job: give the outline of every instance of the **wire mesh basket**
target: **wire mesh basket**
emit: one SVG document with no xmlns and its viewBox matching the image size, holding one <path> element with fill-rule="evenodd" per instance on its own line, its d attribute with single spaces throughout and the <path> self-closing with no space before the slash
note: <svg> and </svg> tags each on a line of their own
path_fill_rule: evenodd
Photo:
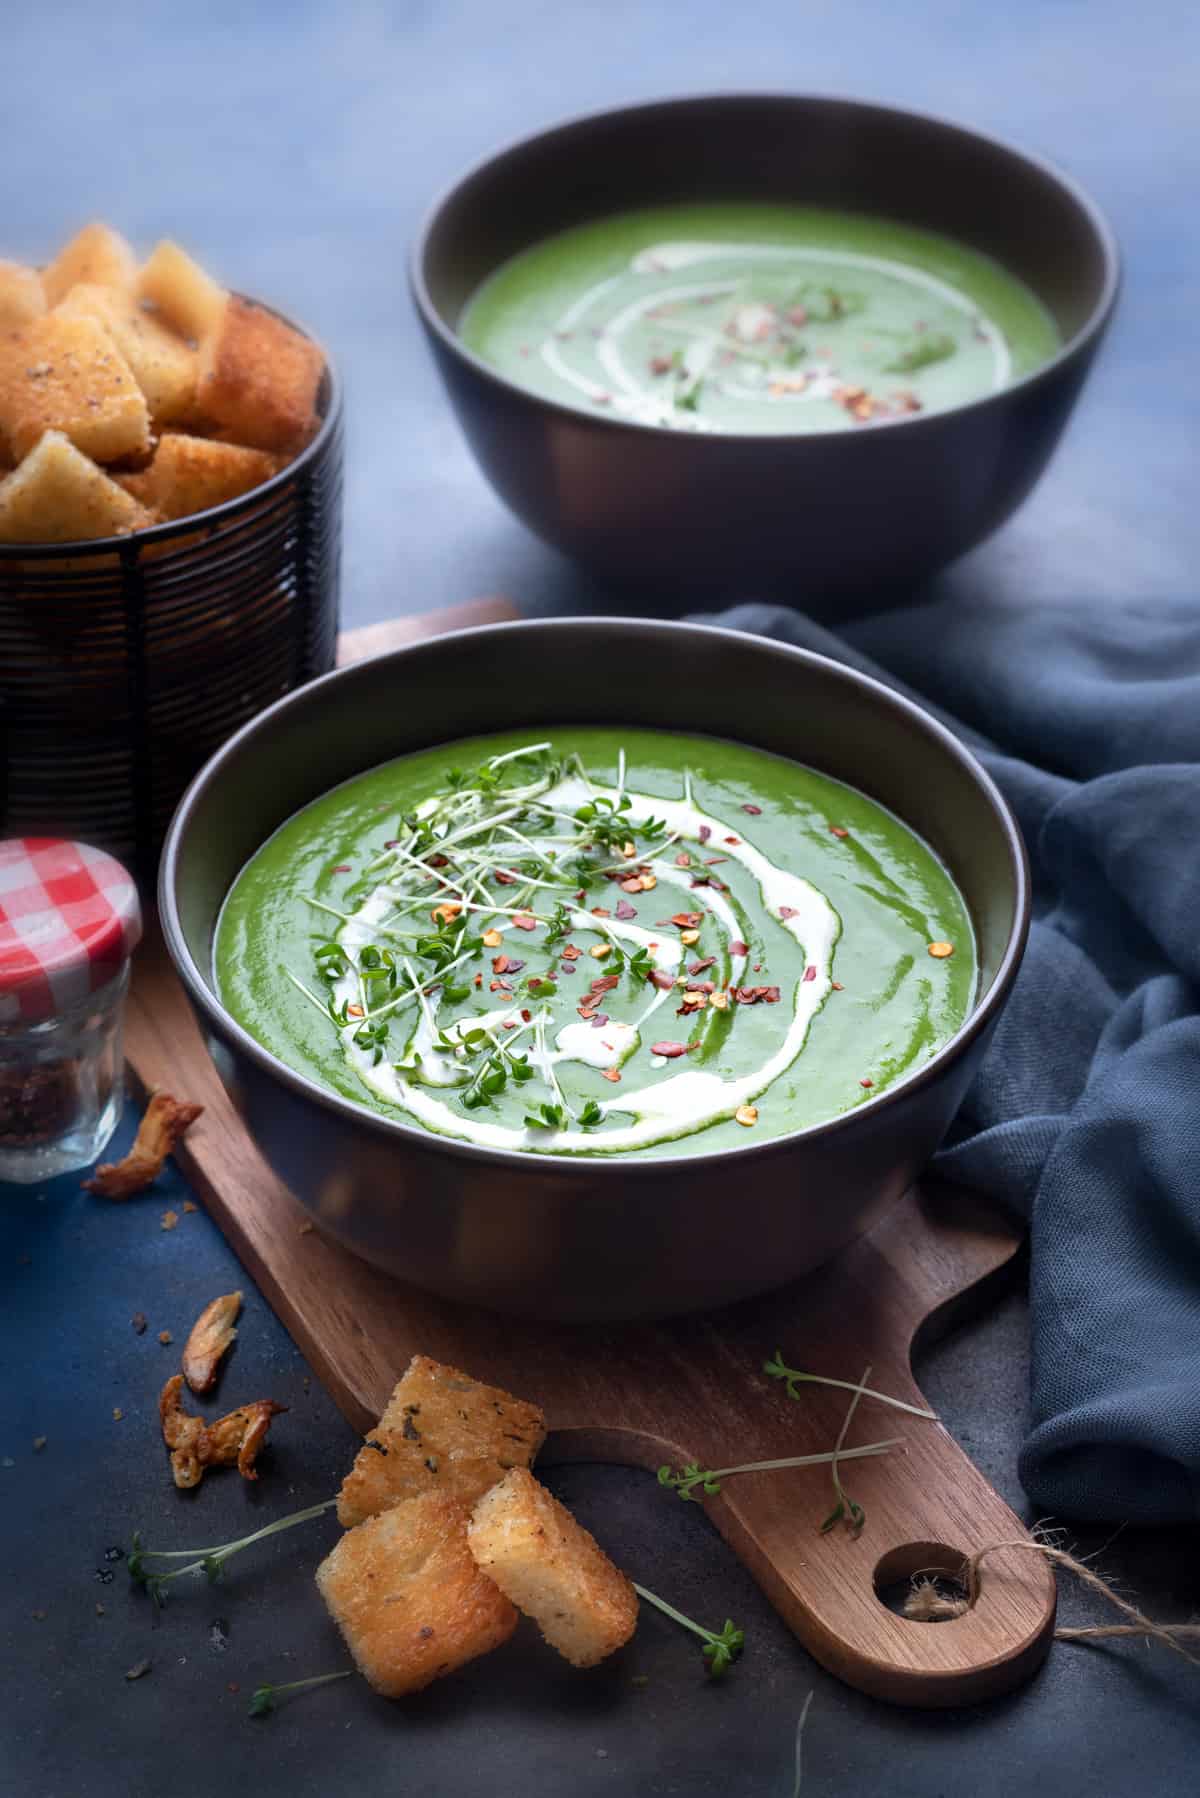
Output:
<svg viewBox="0 0 1200 1798">
<path fill-rule="evenodd" d="M 0 835 L 60 835 L 98 844 L 150 879 L 172 811 L 195 772 L 232 732 L 276 699 L 334 665 L 339 615 L 343 446 L 340 389 L 327 362 L 317 405 L 323 421 L 315 438 L 282 472 L 246 495 L 200 514 L 121 538 L 69 545 L 0 545 Z"/>
</svg>

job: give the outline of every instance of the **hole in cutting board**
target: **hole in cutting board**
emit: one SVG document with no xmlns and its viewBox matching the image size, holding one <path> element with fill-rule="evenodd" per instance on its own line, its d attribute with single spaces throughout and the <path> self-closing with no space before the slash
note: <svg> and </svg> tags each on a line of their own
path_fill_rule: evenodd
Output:
<svg viewBox="0 0 1200 1798">
<path fill-rule="evenodd" d="M 935 1584 L 940 1595 L 949 1598 L 965 1598 L 966 1592 L 961 1577 L 966 1558 L 962 1552 L 940 1543 L 920 1542 L 902 1545 L 890 1550 L 882 1556 L 874 1571 L 873 1580 L 877 1599 L 890 1611 L 903 1618 L 904 1604 L 911 1591 L 913 1576 L 924 1575 Z M 903 1619 L 908 1622 L 942 1622 L 950 1619 Z"/>
</svg>

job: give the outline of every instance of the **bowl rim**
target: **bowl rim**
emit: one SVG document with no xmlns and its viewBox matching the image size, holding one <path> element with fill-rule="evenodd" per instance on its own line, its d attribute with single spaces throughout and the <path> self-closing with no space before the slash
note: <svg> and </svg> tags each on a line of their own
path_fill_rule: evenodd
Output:
<svg viewBox="0 0 1200 1798">
<path fill-rule="evenodd" d="M 941 114 L 845 94 L 741 88 L 665 96 L 577 113 L 510 140 L 479 158 L 443 187 L 428 206 L 408 251 L 409 294 L 426 330 L 452 355 L 468 366 L 477 379 L 522 402 L 546 409 L 556 418 L 576 423 L 582 420 L 602 432 L 631 432 L 687 443 L 786 444 L 827 441 L 853 435 L 844 426 L 801 432 L 716 431 L 709 433 L 681 432 L 675 427 L 591 412 L 526 388 L 477 355 L 443 319 L 430 294 L 425 274 L 429 241 L 446 208 L 465 187 L 496 164 L 535 145 L 601 121 L 731 102 L 769 102 L 802 106 L 833 105 L 899 120 L 916 121 L 957 137 L 970 139 L 1032 169 L 1056 185 L 1079 211 L 1096 239 L 1104 265 L 1102 288 L 1087 318 L 1050 358 L 1000 389 L 929 413 L 908 413 L 871 421 L 869 432 L 932 429 L 941 421 L 971 413 L 1040 386 L 1102 336 L 1115 306 L 1122 279 L 1121 254 L 1116 234 L 1103 211 L 1082 186 L 1051 160 Z"/>
<path fill-rule="evenodd" d="M 735 1157 L 738 1165 L 790 1151 L 797 1144 L 827 1139 L 860 1127 L 865 1116 L 875 1123 L 890 1108 L 936 1080 L 990 1026 L 1008 997 L 1025 949 L 1031 914 L 1030 870 L 1023 836 L 1010 806 L 978 759 L 937 717 L 899 691 L 845 663 L 775 639 L 715 625 L 596 615 L 582 617 L 515 620 L 443 633 L 334 670 L 287 694 L 232 735 L 193 778 L 174 814 L 164 844 L 158 882 L 158 914 L 168 954 L 200 1019 L 268 1075 L 345 1126 L 364 1128 L 382 1141 L 522 1174 L 528 1179 L 573 1173 L 597 1180 L 656 1179 L 673 1170 L 714 1166 Z M 762 1142 L 675 1154 L 575 1156 L 543 1151 L 497 1149 L 431 1131 L 344 1096 L 293 1068 L 241 1025 L 213 992 L 192 955 L 182 928 L 177 897 L 181 857 L 191 818 L 211 782 L 259 734 L 268 734 L 279 717 L 304 705 L 309 696 L 340 680 L 349 688 L 365 669 L 383 663 L 397 671 L 448 644 L 477 643 L 482 649 L 508 637 L 537 634 L 569 640 L 599 627 L 610 634 L 647 638 L 663 632 L 756 648 L 855 689 L 930 737 L 967 773 L 992 811 L 1007 846 L 1013 879 L 1013 920 L 993 981 L 949 1040 L 924 1064 L 848 1111 Z"/>
<path fill-rule="evenodd" d="M 313 438 L 275 474 L 242 494 L 201 511 L 119 535 L 63 542 L 0 543 L 0 572 L 6 562 L 51 561 L 58 557 L 77 558 L 114 553 L 138 566 L 141 546 L 164 543 L 193 534 L 197 530 L 235 522 L 316 460 L 342 424 L 343 390 L 338 371 L 323 343 L 302 323 L 267 302 L 231 289 L 230 295 L 264 309 L 314 344 L 322 355 L 328 395 L 325 413 Z M 221 541 L 217 531 L 204 539 L 203 549 Z"/>
</svg>

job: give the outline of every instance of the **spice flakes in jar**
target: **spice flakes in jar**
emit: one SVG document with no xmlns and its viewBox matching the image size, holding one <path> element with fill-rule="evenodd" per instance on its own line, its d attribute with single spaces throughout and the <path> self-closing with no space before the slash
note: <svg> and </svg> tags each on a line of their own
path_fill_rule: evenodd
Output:
<svg viewBox="0 0 1200 1798">
<path fill-rule="evenodd" d="M 0 841 L 0 1180 L 30 1183 L 91 1164 L 103 1150 L 119 1120 L 123 1102 L 122 1019 L 131 955 L 141 937 L 141 913 L 135 882 L 115 858 L 87 844 L 31 837 Z"/>
</svg>

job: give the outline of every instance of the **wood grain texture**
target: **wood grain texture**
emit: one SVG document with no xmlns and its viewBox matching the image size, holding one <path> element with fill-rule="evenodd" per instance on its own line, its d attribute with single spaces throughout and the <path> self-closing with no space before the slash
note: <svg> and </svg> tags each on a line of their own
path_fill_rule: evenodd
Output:
<svg viewBox="0 0 1200 1798">
<path fill-rule="evenodd" d="M 845 1415 L 848 1394 L 812 1385 L 798 1403 L 761 1371 L 776 1347 L 789 1365 L 853 1382 L 870 1363 L 873 1386 L 920 1405 L 909 1361 L 914 1337 L 938 1311 L 1005 1266 L 1020 1245 L 1011 1225 L 964 1193 L 941 1188 L 908 1195 L 876 1228 L 815 1274 L 784 1290 L 714 1314 L 650 1326 L 537 1325 L 461 1308 L 402 1285 L 319 1234 L 252 1144 L 217 1074 L 156 930 L 138 955 L 127 1023 L 127 1063 L 143 1089 L 161 1085 L 207 1108 L 177 1157 L 222 1230 L 354 1428 L 367 1431 L 413 1352 L 448 1361 L 543 1404 L 551 1427 L 549 1458 L 614 1461 L 646 1468 L 696 1461 L 711 1468 L 830 1449 Z M 979 1603 L 961 1619 L 935 1625 L 907 1621 L 883 1606 L 875 1587 L 928 1567 L 952 1572 L 968 1552 L 1027 1532 L 942 1426 L 863 1400 L 847 1445 L 899 1436 L 903 1445 L 886 1456 L 845 1464 L 844 1484 L 868 1515 L 862 1535 L 818 1529 L 831 1504 L 827 1466 L 731 1478 L 707 1505 L 712 1519 L 813 1656 L 847 1682 L 882 1699 L 928 1707 L 964 1704 L 1011 1688 L 1037 1668 L 1051 1641 L 1055 1603 L 1053 1576 L 1039 1559 L 1018 1553 L 990 1558 Z M 346 643 L 347 658 L 392 646 L 391 633 L 375 626 Z M 485 622 L 473 607 L 459 612 L 454 622 Z"/>
</svg>

